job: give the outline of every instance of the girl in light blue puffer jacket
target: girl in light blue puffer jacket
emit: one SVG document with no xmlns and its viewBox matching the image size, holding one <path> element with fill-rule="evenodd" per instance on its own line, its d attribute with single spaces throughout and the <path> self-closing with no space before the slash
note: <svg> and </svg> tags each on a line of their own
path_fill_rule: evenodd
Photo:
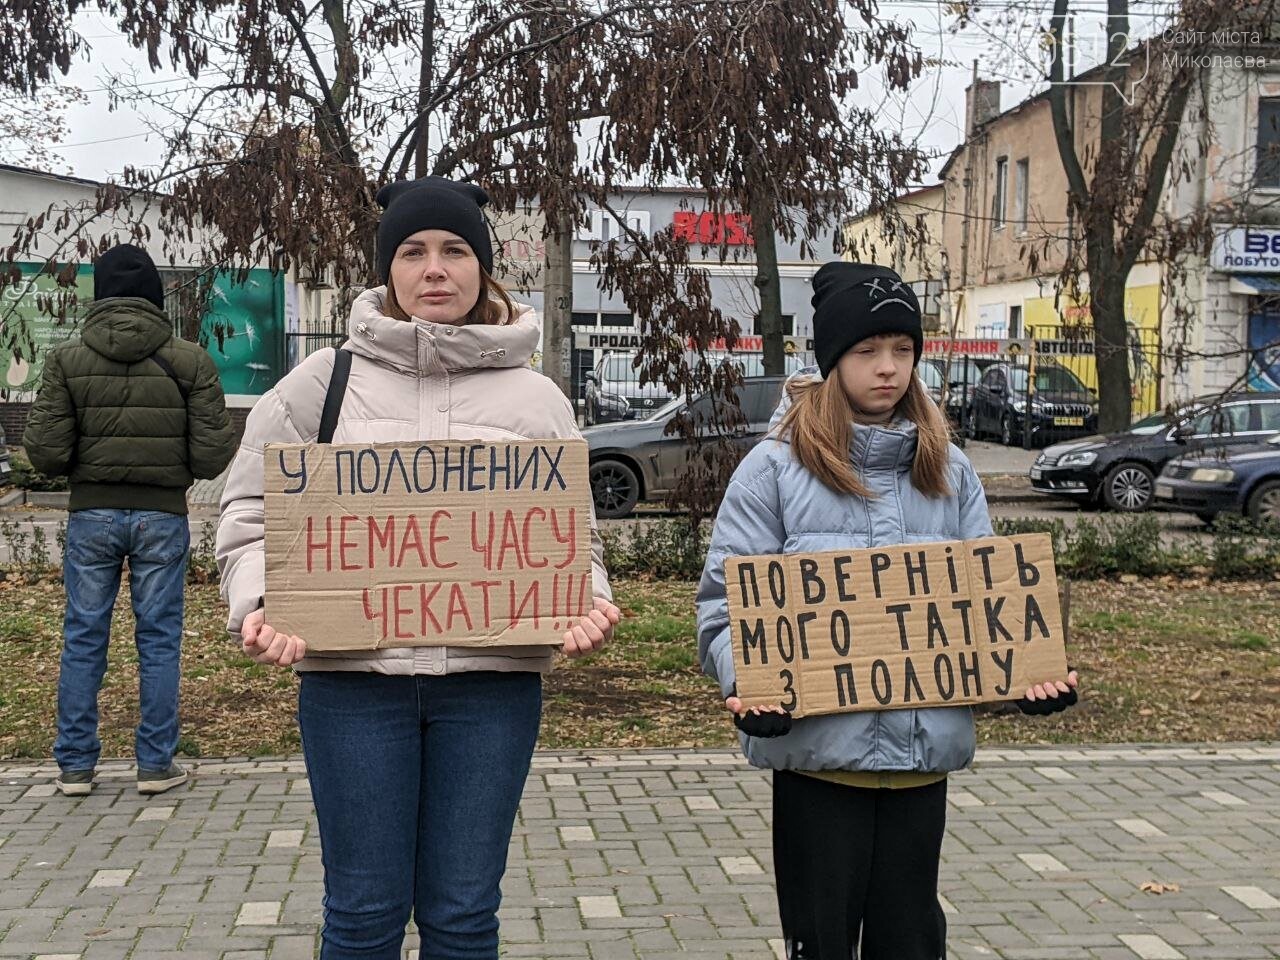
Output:
<svg viewBox="0 0 1280 960">
<path fill-rule="evenodd" d="M 924 339 L 917 297 L 894 271 L 873 265 L 839 262 L 825 264 L 814 277 L 815 351 L 822 378 L 793 378 L 776 431 L 749 452 L 735 472 L 719 510 L 698 594 L 699 653 L 704 670 L 718 680 L 750 763 L 774 770 L 774 857 L 779 906 L 789 960 L 940 960 L 945 954 L 945 920 L 937 898 L 938 867 L 945 823 L 946 775 L 972 761 L 975 740 L 972 713 L 967 706 L 861 712 L 793 719 L 779 707 L 745 710 L 736 693 L 724 575 L 726 557 L 849 549 L 991 536 L 992 530 L 982 486 L 964 455 L 949 443 L 947 424 L 915 374 Z M 1019 704 L 1027 713 L 1045 713 L 1075 703 L 1075 673 L 1063 681 L 1036 685 Z"/>
</svg>

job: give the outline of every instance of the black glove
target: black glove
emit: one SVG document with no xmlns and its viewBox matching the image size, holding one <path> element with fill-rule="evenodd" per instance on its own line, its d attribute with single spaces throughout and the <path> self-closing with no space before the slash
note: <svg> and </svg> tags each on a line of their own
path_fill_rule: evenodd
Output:
<svg viewBox="0 0 1280 960">
<path fill-rule="evenodd" d="M 741 731 L 752 737 L 761 738 L 773 738 L 787 734 L 791 730 L 793 718 L 789 712 L 762 712 L 758 714 L 749 711 L 744 715 L 733 714 L 734 724 Z M 730 692 L 729 697 L 737 697 L 736 683 Z"/>
<path fill-rule="evenodd" d="M 1059 692 L 1058 697 L 1041 700 L 1035 700 L 1025 697 L 1015 702 L 1020 711 L 1025 715 L 1036 716 L 1045 716 L 1061 712 L 1074 705 L 1078 702 L 1078 693 L 1076 687 L 1070 687 L 1066 693 Z M 1068 667 L 1068 673 L 1074 672 L 1074 668 Z"/>
<path fill-rule="evenodd" d="M 787 734 L 791 729 L 793 723 L 791 713 L 785 712 L 780 713 L 763 711 L 758 714 L 748 712 L 743 715 L 734 714 L 734 722 L 737 728 L 749 736 L 759 738 L 772 738 Z"/>
</svg>

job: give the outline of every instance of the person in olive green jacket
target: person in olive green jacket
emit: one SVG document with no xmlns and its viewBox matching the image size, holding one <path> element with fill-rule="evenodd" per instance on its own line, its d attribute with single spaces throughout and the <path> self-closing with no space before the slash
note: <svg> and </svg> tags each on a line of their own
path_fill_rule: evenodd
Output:
<svg viewBox="0 0 1280 960">
<path fill-rule="evenodd" d="M 160 793 L 187 780 L 187 773 L 173 761 L 179 737 L 178 697 L 185 575 L 190 541 L 185 492 L 195 479 L 216 478 L 233 458 L 235 441 L 216 367 L 205 349 L 174 337 L 172 322 L 164 311 L 162 279 L 145 250 L 123 243 L 102 254 L 94 266 L 94 303 L 82 322 L 82 334 L 46 354 L 42 384 L 24 433 L 24 447 L 33 466 L 49 476 L 68 475 L 71 493 L 63 572 L 67 603 L 58 693 L 58 731 L 54 752 L 61 771 L 55 785 L 65 796 L 89 794 L 99 753 L 97 697 L 106 668 L 110 624 L 124 562 L 128 558 L 140 678 L 140 722 L 136 730 L 137 788 L 143 794 Z"/>
</svg>

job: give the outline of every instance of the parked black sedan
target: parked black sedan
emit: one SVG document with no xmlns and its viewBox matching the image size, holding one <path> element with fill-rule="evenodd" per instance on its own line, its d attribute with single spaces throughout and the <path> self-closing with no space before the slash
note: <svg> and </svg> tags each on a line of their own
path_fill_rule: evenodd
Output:
<svg viewBox="0 0 1280 960">
<path fill-rule="evenodd" d="M 1171 417 L 1159 413 L 1138 422 L 1126 432 L 1083 439 L 1048 447 L 1039 455 L 1029 474 L 1034 490 L 1088 502 L 1098 502 L 1113 510 L 1132 512 L 1148 510 L 1153 504 L 1156 477 L 1167 462 L 1176 457 L 1205 450 L 1220 451 L 1255 444 L 1280 431 L 1280 393 L 1229 394 L 1225 399 L 1205 398 L 1178 411 Z"/>
<path fill-rule="evenodd" d="M 589 476 L 597 517 L 608 519 L 628 516 L 641 500 L 658 501 L 667 496 L 687 458 L 688 444 L 677 434 L 667 434 L 667 426 L 686 405 L 684 398 L 676 398 L 646 419 L 617 422 L 585 428 L 582 432 L 589 445 Z M 737 392 L 740 407 L 747 423 L 733 435 L 744 453 L 767 432 L 770 419 L 781 398 L 785 377 L 755 377 L 745 379 Z M 700 397 L 688 408 L 696 423 L 710 420 L 710 397 Z"/>
<path fill-rule="evenodd" d="M 1265 443 L 1236 450 L 1223 457 L 1210 452 L 1176 458 L 1167 464 L 1156 482 L 1155 495 L 1157 506 L 1194 513 L 1206 522 L 1212 522 L 1219 513 L 1244 514 L 1256 523 L 1280 526 L 1280 432 Z"/>
<path fill-rule="evenodd" d="M 1027 367 L 1008 363 L 997 363 L 986 368 L 972 394 L 972 407 L 966 429 L 971 437 L 996 436 L 1005 445 L 1020 444 L 1029 421 L 1032 444 L 1048 442 L 1066 437 L 1092 434 L 1097 428 L 1097 406 L 1095 394 L 1068 369 L 1049 360 L 1037 363 L 1033 392 Z"/>
</svg>

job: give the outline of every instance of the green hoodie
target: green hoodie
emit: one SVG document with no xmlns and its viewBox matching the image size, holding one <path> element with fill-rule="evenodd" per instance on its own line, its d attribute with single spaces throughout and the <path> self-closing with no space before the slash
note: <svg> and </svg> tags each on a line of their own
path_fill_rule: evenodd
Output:
<svg viewBox="0 0 1280 960">
<path fill-rule="evenodd" d="M 71 511 L 95 508 L 153 510 L 186 515 L 186 490 L 194 480 L 217 477 L 234 456 L 234 437 L 216 367 L 205 349 L 174 337 L 169 316 L 145 299 L 124 296 L 96 301 L 85 318 L 81 337 L 59 345 L 46 355 L 41 387 L 25 428 L 24 447 L 34 467 L 49 476 L 67 474 L 71 482 Z M 176 375 L 176 382 L 155 358 L 166 360 Z"/>
</svg>

